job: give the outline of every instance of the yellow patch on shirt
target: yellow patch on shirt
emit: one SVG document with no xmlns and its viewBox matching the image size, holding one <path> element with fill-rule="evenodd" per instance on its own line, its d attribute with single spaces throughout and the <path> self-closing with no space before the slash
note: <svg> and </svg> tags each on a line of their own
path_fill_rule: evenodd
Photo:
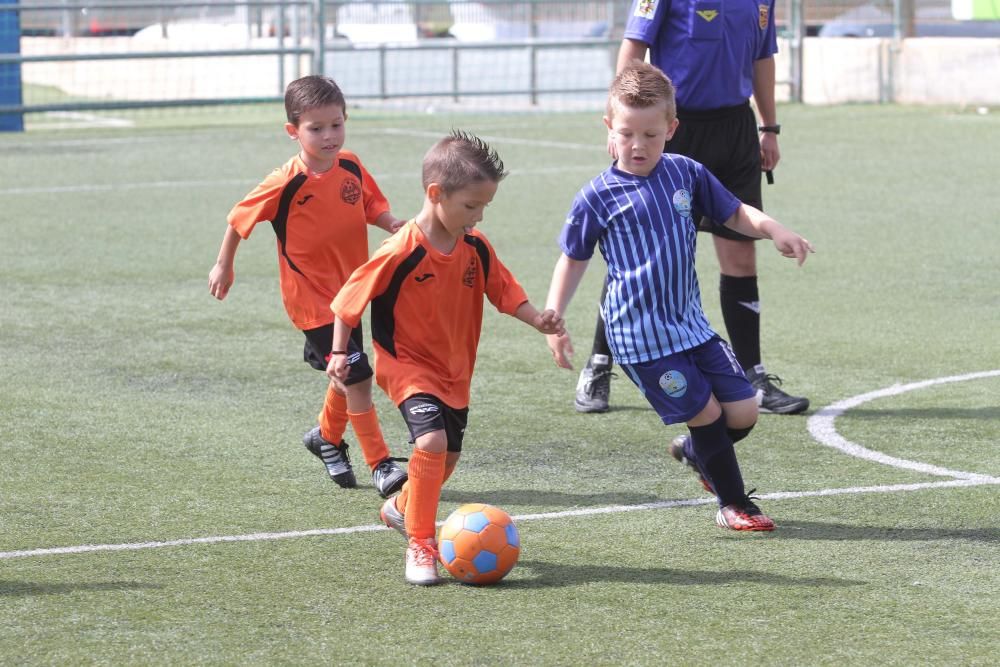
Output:
<svg viewBox="0 0 1000 667">
<path fill-rule="evenodd" d="M 650 20 L 653 18 L 659 0 L 639 0 L 636 5 L 634 13 L 634 16 Z"/>
<path fill-rule="evenodd" d="M 719 14 L 719 10 L 701 10 L 696 12 L 696 14 L 703 18 L 706 22 L 710 22 L 716 18 Z"/>
</svg>

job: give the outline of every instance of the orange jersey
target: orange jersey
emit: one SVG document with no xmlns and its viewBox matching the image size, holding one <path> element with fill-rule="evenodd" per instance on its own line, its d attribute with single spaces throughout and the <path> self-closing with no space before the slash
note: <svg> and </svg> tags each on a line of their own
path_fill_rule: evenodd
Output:
<svg viewBox="0 0 1000 667">
<path fill-rule="evenodd" d="M 371 302 L 371 334 L 375 352 L 375 373 L 377 382 L 396 405 L 418 392 L 432 394 L 451 407 L 461 409 L 468 406 L 471 380 L 482 326 L 484 295 L 501 313 L 512 314 L 528 299 L 525 291 L 499 259 L 491 245 L 479 231 L 474 230 L 458 241 L 450 255 L 444 255 L 429 244 L 417 224 L 411 221 L 379 247 L 368 262 L 357 269 L 335 298 L 331 307 L 338 317 L 355 328 L 367 306 Z"/>
<path fill-rule="evenodd" d="M 389 205 L 376 183 L 355 154 L 342 149 L 334 166 L 327 172 L 312 175 L 297 155 L 271 174 L 230 211 L 227 221 L 243 239 L 248 239 L 256 223 L 270 221 L 277 238 L 281 294 L 288 316 L 298 329 L 307 330 L 330 324 L 333 319 L 329 304 L 354 270 L 368 259 L 367 224 L 373 224 L 380 215 L 389 210 Z"/>
</svg>

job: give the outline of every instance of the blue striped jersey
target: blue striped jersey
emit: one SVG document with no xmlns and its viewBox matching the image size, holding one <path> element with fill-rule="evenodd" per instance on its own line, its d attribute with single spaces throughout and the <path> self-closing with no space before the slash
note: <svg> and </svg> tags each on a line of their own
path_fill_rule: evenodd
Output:
<svg viewBox="0 0 1000 667">
<path fill-rule="evenodd" d="M 590 260 L 597 245 L 608 266 L 608 293 L 600 308 L 606 324 L 608 342 L 617 363 L 638 363 L 650 361 L 696 347 L 715 335 L 703 311 L 695 268 L 696 222 L 702 215 L 721 224 L 735 212 L 740 203 L 702 164 L 681 155 L 664 154 L 648 176 L 631 175 L 612 165 L 582 188 L 576 196 L 558 240 L 562 250 L 570 259 Z"/>
</svg>

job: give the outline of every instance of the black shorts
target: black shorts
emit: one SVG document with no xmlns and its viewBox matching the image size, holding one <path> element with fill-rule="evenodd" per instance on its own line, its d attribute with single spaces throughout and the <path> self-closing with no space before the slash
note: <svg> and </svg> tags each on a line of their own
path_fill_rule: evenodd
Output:
<svg viewBox="0 0 1000 667">
<path fill-rule="evenodd" d="M 332 349 L 333 323 L 321 327 L 303 331 L 306 338 L 303 354 L 304 361 L 314 368 L 323 372 L 327 369 L 330 353 Z M 373 372 L 363 348 L 363 333 L 361 325 L 353 329 L 347 345 L 349 369 L 348 377 L 344 384 L 351 385 L 367 380 L 373 376 Z"/>
<path fill-rule="evenodd" d="M 701 163 L 731 192 L 742 202 L 762 210 L 760 145 L 756 117 L 750 105 L 746 103 L 738 106 L 702 111 L 678 109 L 679 125 L 672 139 L 666 143 L 664 151 L 684 155 Z M 699 223 L 699 230 L 736 240 L 756 240 L 702 217 Z"/>
<path fill-rule="evenodd" d="M 427 394 L 415 394 L 406 399 L 398 407 L 409 429 L 412 444 L 420 436 L 436 430 L 444 430 L 447 438 L 447 452 L 461 452 L 468 418 L 468 408 L 456 409 L 446 405 L 433 395 Z"/>
</svg>

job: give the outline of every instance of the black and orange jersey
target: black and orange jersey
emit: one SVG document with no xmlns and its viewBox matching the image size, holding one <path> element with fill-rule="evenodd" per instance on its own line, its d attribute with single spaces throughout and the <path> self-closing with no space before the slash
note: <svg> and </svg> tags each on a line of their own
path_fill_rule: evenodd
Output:
<svg viewBox="0 0 1000 667">
<path fill-rule="evenodd" d="M 471 381 L 483 319 L 484 295 L 501 313 L 512 314 L 528 299 L 525 291 L 499 259 L 490 243 L 477 229 L 459 239 L 452 253 L 445 255 L 431 246 L 416 223 L 411 221 L 378 248 L 370 260 L 356 270 L 335 298 L 331 307 L 338 317 L 354 328 L 358 325 L 367 306 L 371 302 L 371 333 L 375 351 L 375 373 L 377 382 L 397 406 L 415 393 L 430 393 L 451 407 L 459 409 L 468 407 Z"/>
<path fill-rule="evenodd" d="M 297 155 L 271 174 L 230 211 L 227 221 L 243 239 L 248 238 L 255 225 L 263 221 L 270 221 L 277 238 L 281 294 L 288 316 L 298 329 L 307 330 L 330 324 L 334 318 L 328 305 L 354 270 L 368 259 L 367 224 L 373 224 L 381 214 L 389 210 L 389 205 L 376 183 L 355 154 L 342 149 L 332 169 L 320 174 L 312 174 Z"/>
</svg>

